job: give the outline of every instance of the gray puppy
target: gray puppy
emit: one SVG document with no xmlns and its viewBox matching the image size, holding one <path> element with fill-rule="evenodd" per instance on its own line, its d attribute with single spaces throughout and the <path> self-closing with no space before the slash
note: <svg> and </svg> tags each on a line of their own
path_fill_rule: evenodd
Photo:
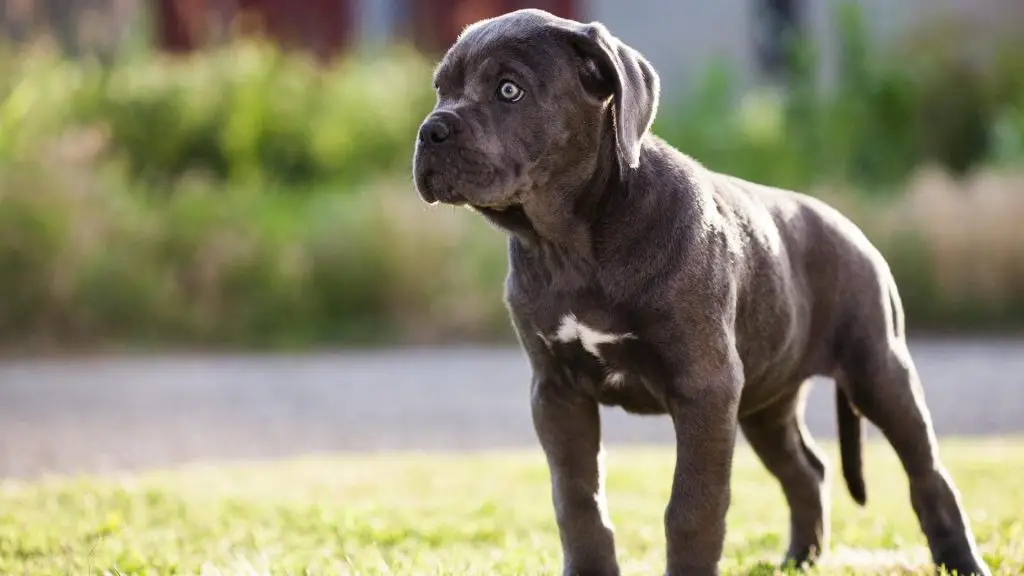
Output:
<svg viewBox="0 0 1024 576">
<path fill-rule="evenodd" d="M 988 574 L 951 480 L 942 463 L 916 370 L 907 349 L 902 304 L 886 262 L 855 225 L 824 203 L 796 193 L 758 185 L 710 171 L 649 132 L 659 101 L 659 76 L 639 53 L 617 39 L 600 23 L 582 24 L 538 10 L 521 10 L 468 27 L 436 69 L 437 104 L 420 128 L 414 161 L 415 187 L 426 202 L 469 206 L 507 234 L 509 266 L 504 292 L 512 323 L 533 371 L 531 413 L 549 468 L 566 575 L 618 574 L 614 537 L 606 509 L 599 405 L 619 406 L 632 413 L 670 415 L 675 428 L 676 464 L 664 525 L 667 542 L 667 575 L 717 574 L 723 548 L 734 445 L 739 429 L 781 486 L 790 508 L 790 542 L 784 561 L 807 566 L 827 548 L 830 520 L 825 459 L 803 426 L 802 401 L 810 377 L 819 375 L 835 378 L 843 473 L 855 501 L 866 502 L 861 468 L 862 414 L 880 428 L 899 456 L 909 479 L 911 500 L 936 564 L 961 573 Z"/>
</svg>

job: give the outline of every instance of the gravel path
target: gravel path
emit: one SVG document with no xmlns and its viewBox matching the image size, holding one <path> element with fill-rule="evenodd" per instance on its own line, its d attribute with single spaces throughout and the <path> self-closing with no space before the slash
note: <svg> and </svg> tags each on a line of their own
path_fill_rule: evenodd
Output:
<svg viewBox="0 0 1024 576">
<path fill-rule="evenodd" d="M 480 449 L 500 447 L 536 447 L 528 410 L 528 370 L 522 355 L 515 349 L 448 348 L 290 356 L 197 356 L 0 363 L 0 477 L 162 467 L 195 460 L 263 458 L 343 450 L 411 449 Z M 939 435 L 960 435 L 1024 433 L 1024 340 L 1008 341 L 913 341 L 912 345 Z M 667 418 L 638 417 L 607 409 L 604 436 L 609 443 L 665 443 L 672 434 Z M 832 386 L 817 385 L 808 405 L 808 425 L 818 439 L 834 436 Z"/>
</svg>

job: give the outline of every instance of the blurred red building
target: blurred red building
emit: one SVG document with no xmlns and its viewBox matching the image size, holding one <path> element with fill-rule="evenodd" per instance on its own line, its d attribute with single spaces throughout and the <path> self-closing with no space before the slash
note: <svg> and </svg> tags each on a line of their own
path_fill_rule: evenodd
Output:
<svg viewBox="0 0 1024 576">
<path fill-rule="evenodd" d="M 288 47 L 310 50 L 323 58 L 346 48 L 351 37 L 354 21 L 351 0 L 158 0 L 157 5 L 157 40 L 161 48 L 176 52 L 195 50 L 232 34 L 262 34 Z"/>
<path fill-rule="evenodd" d="M 358 35 L 360 0 L 157 0 L 157 40 L 162 49 L 180 52 L 195 50 L 232 34 L 260 34 L 273 39 L 286 47 L 308 50 L 323 58 L 342 52 L 353 46 Z M 577 0 L 361 0 L 384 6 L 396 13 L 394 37 L 412 42 L 425 51 L 436 52 L 450 45 L 463 27 L 477 20 L 520 8 L 531 7 L 543 8 L 566 17 L 577 17 Z"/>
</svg>

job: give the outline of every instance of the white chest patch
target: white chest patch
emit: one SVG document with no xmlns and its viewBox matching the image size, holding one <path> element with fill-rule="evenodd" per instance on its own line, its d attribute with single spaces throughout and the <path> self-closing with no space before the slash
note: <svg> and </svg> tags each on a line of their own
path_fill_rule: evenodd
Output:
<svg viewBox="0 0 1024 576">
<path fill-rule="evenodd" d="M 614 344 L 626 339 L 634 338 L 634 335 L 628 333 L 622 334 L 606 333 L 590 328 L 582 323 L 571 313 L 562 318 L 554 339 L 562 343 L 570 343 L 578 340 L 583 348 L 598 359 L 602 360 L 597 346 L 604 344 Z"/>
</svg>

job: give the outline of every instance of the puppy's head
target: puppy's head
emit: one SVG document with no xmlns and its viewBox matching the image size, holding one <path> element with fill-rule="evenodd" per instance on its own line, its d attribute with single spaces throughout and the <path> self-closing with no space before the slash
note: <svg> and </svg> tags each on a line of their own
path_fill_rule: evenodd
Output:
<svg viewBox="0 0 1024 576">
<path fill-rule="evenodd" d="M 436 106 L 420 126 L 414 154 L 414 179 L 420 196 L 429 203 L 466 204 L 482 209 L 498 210 L 551 199 L 538 196 L 558 194 L 584 183 L 595 170 L 603 169 L 600 150 L 612 150 L 620 172 L 637 168 L 642 139 L 649 129 L 657 109 L 660 80 L 650 64 L 636 51 L 619 41 L 600 23 L 585 24 L 559 18 L 541 10 L 525 9 L 476 23 L 466 29 L 444 56 L 435 71 Z"/>
</svg>

